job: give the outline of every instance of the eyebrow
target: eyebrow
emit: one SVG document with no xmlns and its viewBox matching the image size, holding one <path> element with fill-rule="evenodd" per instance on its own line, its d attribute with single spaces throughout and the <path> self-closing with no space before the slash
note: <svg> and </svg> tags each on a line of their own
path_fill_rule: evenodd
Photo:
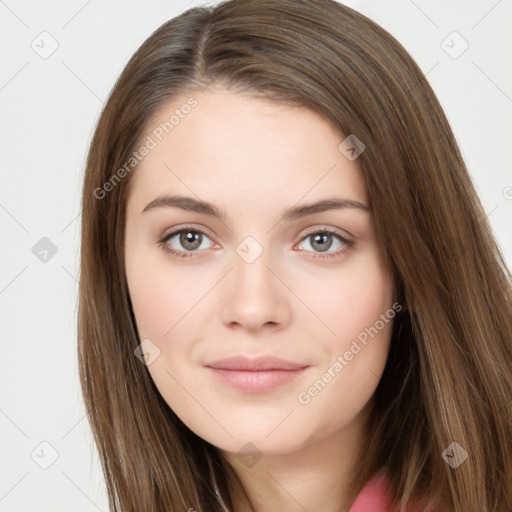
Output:
<svg viewBox="0 0 512 512">
<path fill-rule="evenodd" d="M 152 210 L 164 208 L 178 208 L 187 211 L 191 211 L 211 216 L 224 220 L 226 217 L 225 212 L 220 209 L 211 203 L 190 197 L 176 196 L 162 196 L 158 197 L 152 201 L 143 209 L 142 214 Z M 368 213 L 370 212 L 370 207 L 358 201 L 349 199 L 339 199 L 335 198 L 321 200 L 317 202 L 290 208 L 283 214 L 282 219 L 286 221 L 295 220 L 306 216 L 325 211 L 336 209 L 354 209 Z"/>
</svg>

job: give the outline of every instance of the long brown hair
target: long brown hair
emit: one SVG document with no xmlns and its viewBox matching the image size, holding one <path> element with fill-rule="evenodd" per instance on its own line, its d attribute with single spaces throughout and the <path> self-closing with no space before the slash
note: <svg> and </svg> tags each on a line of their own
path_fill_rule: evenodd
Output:
<svg viewBox="0 0 512 512">
<path fill-rule="evenodd" d="M 397 281 L 404 312 L 395 318 L 387 365 L 375 393 L 368 436 L 352 486 L 354 497 L 374 473 L 384 469 L 389 476 L 396 507 L 417 500 L 444 500 L 456 512 L 512 511 L 512 279 L 476 194 L 447 119 L 426 78 L 407 52 L 390 34 L 364 16 L 332 0 L 230 0 L 213 7 L 194 8 L 165 23 L 148 38 L 129 61 L 113 89 L 98 122 L 88 156 L 83 188 L 81 262 L 78 326 L 79 372 L 87 413 L 102 464 L 111 511 L 220 511 L 212 480 L 230 511 L 236 478 L 214 447 L 190 431 L 163 400 L 145 367 L 133 354 L 140 343 L 127 286 L 123 256 L 126 198 L 133 171 L 125 165 L 161 105 L 178 94 L 191 94 L 213 84 L 312 109 L 334 124 L 343 135 L 355 134 L 366 146 L 358 161 L 365 181 L 380 244 Z M 455 441 L 468 452 L 468 459 L 455 469 L 443 460 L 442 453 Z"/>
</svg>

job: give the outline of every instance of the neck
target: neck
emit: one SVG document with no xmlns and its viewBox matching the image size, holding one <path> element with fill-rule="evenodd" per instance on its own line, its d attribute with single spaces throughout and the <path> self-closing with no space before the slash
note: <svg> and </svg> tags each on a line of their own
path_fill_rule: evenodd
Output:
<svg viewBox="0 0 512 512">
<path fill-rule="evenodd" d="M 236 491 L 233 496 L 234 512 L 268 512 L 270 505 L 273 510 L 286 510 L 292 512 L 302 512 L 310 510 L 320 510 L 324 512 L 348 512 L 354 497 L 354 490 L 351 485 L 361 455 L 360 451 L 366 431 L 365 427 L 370 404 L 367 405 L 350 424 L 335 432 L 325 432 L 324 436 L 316 438 L 309 443 L 287 453 L 277 455 L 264 453 L 261 459 L 252 467 L 246 467 L 234 453 L 222 452 L 222 455 L 237 475 L 239 482 L 232 482 Z"/>
</svg>

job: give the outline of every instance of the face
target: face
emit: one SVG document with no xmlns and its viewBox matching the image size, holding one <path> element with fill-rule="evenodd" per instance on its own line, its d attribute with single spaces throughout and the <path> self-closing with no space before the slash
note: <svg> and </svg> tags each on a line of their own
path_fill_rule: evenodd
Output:
<svg viewBox="0 0 512 512">
<path fill-rule="evenodd" d="M 250 442 L 263 454 L 284 454 L 336 434 L 358 419 L 375 390 L 387 358 L 394 310 L 394 284 L 389 269 L 383 265 L 360 167 L 338 148 L 345 137 L 319 115 L 305 108 L 290 107 L 219 89 L 194 94 L 194 108 L 184 108 L 189 96 L 177 97 L 160 109 L 142 140 L 152 146 L 133 173 L 127 205 L 125 250 L 126 274 L 138 331 L 145 352 L 149 354 L 146 367 L 165 401 L 189 428 L 206 441 L 228 452 L 237 452 Z M 251 367 L 254 359 L 269 356 L 289 361 L 288 367 L 268 360 Z M 241 363 L 215 363 L 238 355 L 248 359 L 249 369 Z M 178 110 L 178 120 L 167 133 L 161 126 Z"/>
</svg>

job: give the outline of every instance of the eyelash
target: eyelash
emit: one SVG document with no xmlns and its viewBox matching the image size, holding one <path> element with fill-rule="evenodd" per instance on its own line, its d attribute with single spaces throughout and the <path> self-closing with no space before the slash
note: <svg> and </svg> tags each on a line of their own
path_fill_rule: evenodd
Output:
<svg viewBox="0 0 512 512">
<path fill-rule="evenodd" d="M 199 252 L 200 251 L 178 251 L 169 247 L 167 243 L 168 241 L 178 234 L 188 231 L 201 234 L 209 238 L 211 238 L 206 232 L 201 229 L 191 226 L 184 226 L 178 230 L 171 232 L 158 241 L 158 245 L 162 247 L 164 251 L 173 255 L 179 258 L 183 258 L 194 257 L 194 253 Z M 323 234 L 327 233 L 332 235 L 339 239 L 345 246 L 345 247 L 334 252 L 325 254 L 319 253 L 313 253 L 317 255 L 313 258 L 322 258 L 320 259 L 339 257 L 354 246 L 354 241 L 348 239 L 340 235 L 340 233 L 335 230 L 326 228 L 322 229 L 315 229 L 306 233 L 301 240 L 301 242 L 309 237 L 318 234 Z M 309 253 L 313 251 L 305 251 Z"/>
</svg>

